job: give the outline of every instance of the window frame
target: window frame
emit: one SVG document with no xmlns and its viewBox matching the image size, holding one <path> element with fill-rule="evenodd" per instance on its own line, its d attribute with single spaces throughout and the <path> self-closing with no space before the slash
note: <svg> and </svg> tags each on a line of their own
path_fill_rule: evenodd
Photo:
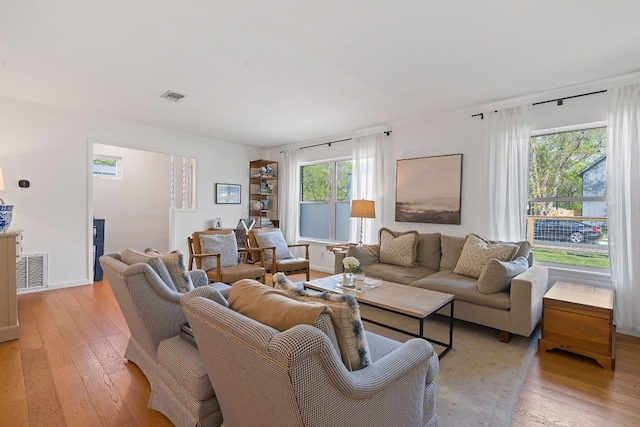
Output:
<svg viewBox="0 0 640 427">
<path fill-rule="evenodd" d="M 94 154 L 92 160 L 92 176 L 95 178 L 106 179 L 119 180 L 123 180 L 123 158 L 121 157 L 105 155 L 98 154 Z M 97 173 L 95 171 L 95 160 L 107 160 L 116 162 L 116 175 L 108 175 Z"/>
<path fill-rule="evenodd" d="M 589 122 L 588 123 L 531 131 L 529 144 L 533 138 L 540 136 L 599 128 L 608 128 L 608 121 Z M 529 182 L 530 176 L 531 158 L 528 156 L 527 169 L 528 167 L 527 178 L 527 208 L 530 203 L 541 202 L 576 202 L 599 201 L 607 201 L 607 196 L 566 197 L 549 197 L 533 198 L 529 197 Z M 542 262 L 535 259 L 535 264 L 542 265 L 551 268 L 562 270 L 570 270 L 583 272 L 593 274 L 601 274 L 610 275 L 610 268 L 606 268 L 568 264 L 549 262 Z M 532 238 L 530 243 L 532 249 L 535 249 Z M 528 221 L 531 215 L 527 214 L 525 219 Z M 607 245 L 607 254 L 609 249 Z M 579 218 L 577 221 L 582 222 Z M 549 219 L 553 218 L 551 215 Z"/>
<path fill-rule="evenodd" d="M 337 184 L 337 169 L 336 164 L 340 162 L 350 161 L 353 166 L 353 161 L 352 156 L 344 156 L 334 158 L 304 162 L 300 162 L 298 172 L 300 177 L 299 194 L 299 212 L 298 219 L 299 225 L 298 238 L 302 241 L 332 243 L 343 242 L 336 239 L 336 208 L 338 203 L 351 203 L 351 189 L 347 187 L 348 196 L 346 201 L 337 201 L 337 195 L 338 191 Z M 326 163 L 332 163 L 331 186 L 331 200 L 327 201 L 303 201 L 303 167 L 310 166 Z M 301 235 L 302 227 L 301 228 L 302 218 L 302 205 L 322 204 L 323 203 L 329 203 L 329 237 L 325 239 Z"/>
</svg>

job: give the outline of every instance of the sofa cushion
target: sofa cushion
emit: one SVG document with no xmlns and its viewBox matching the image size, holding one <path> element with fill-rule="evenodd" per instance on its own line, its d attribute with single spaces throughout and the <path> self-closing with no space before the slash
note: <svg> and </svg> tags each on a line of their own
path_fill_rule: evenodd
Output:
<svg viewBox="0 0 640 427">
<path fill-rule="evenodd" d="M 255 238 L 259 248 L 276 247 L 276 260 L 294 258 L 280 230 L 272 232 L 255 233 Z M 273 257 L 273 251 L 269 250 L 265 250 L 264 253 L 265 260 L 271 261 Z"/>
<path fill-rule="evenodd" d="M 178 292 L 185 293 L 195 288 L 194 287 L 192 280 L 188 272 L 184 258 L 181 252 L 177 250 L 167 253 L 162 253 L 155 249 L 151 248 L 145 248 L 145 254 L 159 257 L 164 262 Z"/>
<path fill-rule="evenodd" d="M 480 293 L 476 279 L 466 276 L 454 274 L 450 271 L 441 271 L 410 284 L 414 286 L 455 295 L 455 300 L 492 308 L 508 310 L 511 308 L 510 292 L 498 292 L 487 294 Z"/>
<path fill-rule="evenodd" d="M 303 289 L 297 286 L 283 274 L 279 272 L 273 275 L 274 288 L 281 289 L 294 298 L 300 301 L 321 303 L 327 305 L 335 317 L 331 317 L 333 322 L 345 366 L 350 370 L 358 370 L 371 364 L 371 358 L 366 336 L 360 315 L 359 305 L 353 296 L 328 292 L 321 292 Z"/>
<path fill-rule="evenodd" d="M 347 251 L 346 257 L 351 256 L 357 258 L 360 262 L 361 268 L 367 265 L 379 263 L 379 253 L 380 245 L 365 245 L 363 246 L 350 246 Z"/>
<path fill-rule="evenodd" d="M 220 254 L 220 261 L 221 267 L 230 267 L 238 265 L 238 249 L 236 236 L 233 232 L 229 234 L 200 234 L 199 237 L 202 254 Z M 217 257 L 202 257 L 202 267 L 205 271 L 212 270 L 217 268 Z"/>
<path fill-rule="evenodd" d="M 139 263 L 144 263 L 149 264 L 152 268 L 159 276 L 162 281 L 173 291 L 177 291 L 174 283 L 164 262 L 159 258 L 155 256 L 151 256 L 130 248 L 122 251 L 120 255 L 120 260 L 124 263 L 128 265 Z"/>
<path fill-rule="evenodd" d="M 500 261 L 496 259 L 490 260 L 485 266 L 478 280 L 478 288 L 481 293 L 486 294 L 508 290 L 511 284 L 511 280 L 517 275 L 526 271 L 529 267 L 527 259 L 523 257 L 519 257 L 511 261 Z"/>
<path fill-rule="evenodd" d="M 379 232 L 380 256 L 380 262 L 383 263 L 397 265 L 407 267 L 417 267 L 416 259 L 417 255 L 418 231 L 398 232 L 394 232 L 386 228 L 381 228 Z"/>
<path fill-rule="evenodd" d="M 514 260 L 519 257 L 523 257 L 529 261 L 531 249 L 531 245 L 527 240 L 515 242 L 511 242 L 499 241 L 489 240 L 489 243 L 493 244 L 496 243 L 507 243 L 516 244 L 519 248 L 515 255 L 513 257 Z M 529 262 L 529 266 L 533 265 Z"/>
<path fill-rule="evenodd" d="M 377 278 L 391 282 L 409 285 L 415 281 L 437 272 L 437 270 L 426 267 L 420 267 L 411 268 L 396 266 L 397 265 L 375 263 L 361 267 L 366 276 Z"/>
<path fill-rule="evenodd" d="M 441 253 L 440 270 L 452 270 L 455 268 L 463 248 L 466 238 L 446 235 L 441 235 Z"/>
<path fill-rule="evenodd" d="M 517 245 L 509 243 L 502 243 L 490 244 L 489 242 L 474 234 L 469 234 L 466 239 L 462 252 L 452 273 L 468 276 L 478 279 L 486 263 L 493 259 L 497 259 L 501 261 L 510 261 L 519 249 Z"/>
<path fill-rule="evenodd" d="M 427 267 L 434 270 L 440 270 L 441 250 L 441 233 L 432 233 L 430 234 L 419 234 L 417 248 L 417 259 L 416 259 L 418 266 Z"/>
</svg>

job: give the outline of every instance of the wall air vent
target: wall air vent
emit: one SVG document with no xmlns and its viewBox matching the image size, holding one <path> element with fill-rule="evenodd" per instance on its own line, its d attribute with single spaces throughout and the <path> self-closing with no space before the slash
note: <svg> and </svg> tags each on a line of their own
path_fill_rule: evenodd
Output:
<svg viewBox="0 0 640 427">
<path fill-rule="evenodd" d="M 40 253 L 38 254 L 24 254 L 21 259 L 17 262 L 16 269 L 16 284 L 18 293 L 34 289 L 48 288 L 48 253 Z"/>
<path fill-rule="evenodd" d="M 170 101 L 177 102 L 183 99 L 186 95 L 174 91 L 168 90 L 159 97 L 166 99 Z"/>
</svg>

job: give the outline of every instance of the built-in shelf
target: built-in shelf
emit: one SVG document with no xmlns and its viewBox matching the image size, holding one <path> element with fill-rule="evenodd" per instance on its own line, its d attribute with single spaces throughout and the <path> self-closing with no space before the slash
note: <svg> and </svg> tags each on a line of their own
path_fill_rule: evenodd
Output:
<svg viewBox="0 0 640 427">
<path fill-rule="evenodd" d="M 249 203 L 249 216 L 256 221 L 255 227 L 269 227 L 278 225 L 278 162 L 270 160 L 261 159 L 250 162 L 250 180 Z"/>
</svg>

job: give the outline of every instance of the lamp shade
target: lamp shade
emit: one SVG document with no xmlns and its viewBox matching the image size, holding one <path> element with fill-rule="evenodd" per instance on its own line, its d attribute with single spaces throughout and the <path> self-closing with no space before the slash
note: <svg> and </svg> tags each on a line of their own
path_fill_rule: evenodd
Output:
<svg viewBox="0 0 640 427">
<path fill-rule="evenodd" d="M 357 218 L 375 218 L 375 205 L 374 201 L 368 200 L 353 200 L 351 206 L 351 210 L 350 217 Z"/>
</svg>

